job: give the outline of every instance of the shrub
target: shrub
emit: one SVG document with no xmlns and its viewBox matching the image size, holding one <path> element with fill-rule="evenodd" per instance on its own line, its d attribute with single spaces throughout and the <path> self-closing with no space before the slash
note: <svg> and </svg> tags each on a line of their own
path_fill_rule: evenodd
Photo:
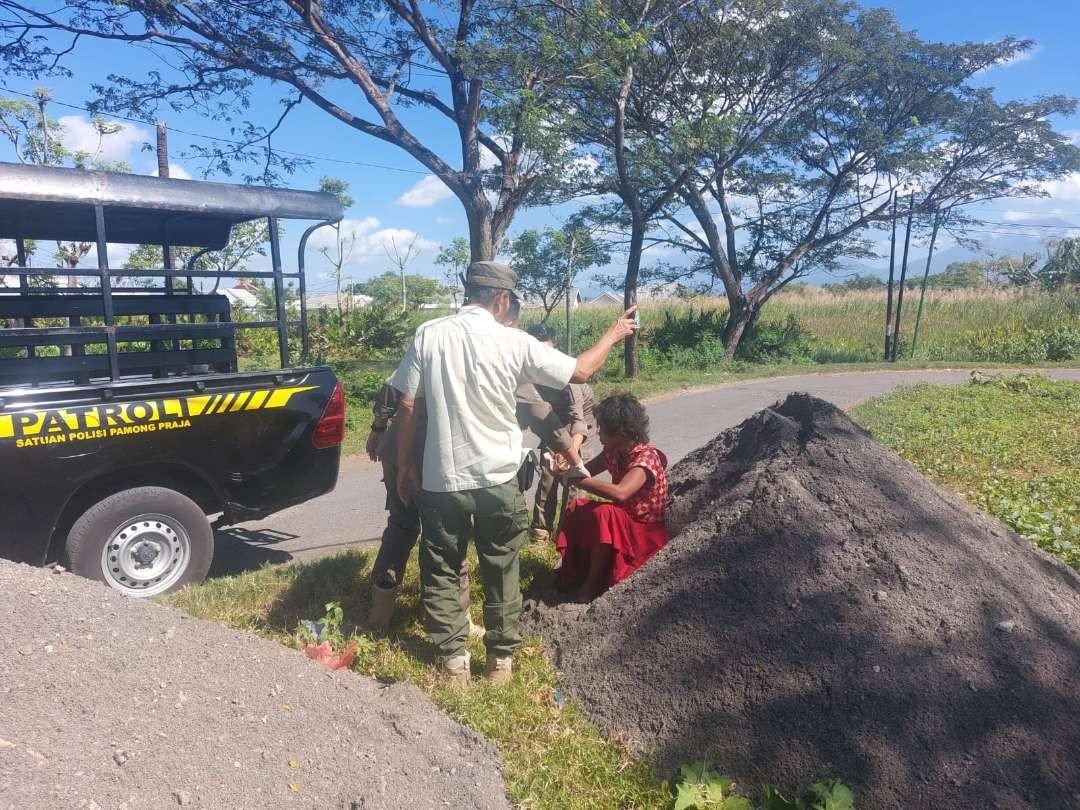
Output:
<svg viewBox="0 0 1080 810">
<path fill-rule="evenodd" d="M 722 342 L 722 336 L 727 324 L 727 312 L 716 309 L 703 309 L 696 312 L 691 306 L 684 313 L 668 311 L 664 312 L 664 320 L 659 326 L 643 335 L 649 344 L 662 354 L 670 354 L 676 349 L 697 348 L 709 339 Z"/>
<path fill-rule="evenodd" d="M 370 359 L 397 358 L 403 353 L 414 328 L 411 315 L 396 308 L 375 305 L 348 312 L 342 319 L 336 311 L 319 310 L 309 319 L 311 354 L 313 361 L 332 363 L 361 357 Z"/>
<path fill-rule="evenodd" d="M 963 341 L 974 360 L 998 362 L 1036 363 L 1049 361 L 1056 362 L 1080 359 L 1080 325 L 1062 324 L 1047 329 L 1033 328 L 1021 323 L 1011 322 L 989 329 L 965 334 Z"/>
<path fill-rule="evenodd" d="M 745 336 L 738 349 L 737 357 L 753 362 L 808 361 L 812 358 L 812 347 L 810 337 L 793 314 L 789 314 L 785 321 L 760 322 L 752 327 L 750 333 Z"/>
</svg>

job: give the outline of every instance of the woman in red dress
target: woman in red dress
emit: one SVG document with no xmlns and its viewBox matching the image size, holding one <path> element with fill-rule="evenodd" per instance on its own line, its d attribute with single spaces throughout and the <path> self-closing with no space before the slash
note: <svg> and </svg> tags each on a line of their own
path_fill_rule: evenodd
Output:
<svg viewBox="0 0 1080 810">
<path fill-rule="evenodd" d="M 649 419 L 643 405 L 631 394 L 620 394 L 605 399 L 595 409 L 599 437 L 605 451 L 584 466 L 590 476 L 576 480 L 568 473 L 572 485 L 611 502 L 606 504 L 581 497 L 570 504 L 561 522 L 556 546 L 563 560 L 558 574 L 561 590 L 575 592 L 579 600 L 591 600 L 630 575 L 668 542 L 668 535 L 664 523 L 664 510 L 667 497 L 666 456 L 648 442 Z M 593 477 L 604 470 L 611 474 L 611 483 Z"/>
</svg>

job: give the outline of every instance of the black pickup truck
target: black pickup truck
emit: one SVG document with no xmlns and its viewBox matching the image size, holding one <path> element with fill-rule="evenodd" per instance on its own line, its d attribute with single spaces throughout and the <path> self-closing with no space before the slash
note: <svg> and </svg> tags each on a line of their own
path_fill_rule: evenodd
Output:
<svg viewBox="0 0 1080 810">
<path fill-rule="evenodd" d="M 0 270 L 7 285 L 0 294 L 0 556 L 37 565 L 59 559 L 73 571 L 133 595 L 147 596 L 171 591 L 207 575 L 215 547 L 211 515 L 219 526 L 259 518 L 332 490 L 336 483 L 345 421 L 344 393 L 330 368 L 292 366 L 289 340 L 299 344 L 302 366 L 307 346 L 303 262 L 306 240 L 316 228 L 341 220 L 341 203 L 329 194 L 0 163 L 0 238 L 15 241 L 19 264 Z M 172 268 L 175 246 L 214 250 L 226 246 L 232 225 L 257 218 L 268 219 L 271 269 L 231 274 L 264 279 L 275 300 L 266 320 L 236 319 L 226 295 L 198 291 L 196 278 L 212 285 L 218 273 L 200 268 L 195 254 L 184 268 Z M 29 241 L 75 240 L 97 245 L 97 268 L 29 267 Z M 239 373 L 236 344 L 241 328 L 276 331 L 280 368 Z M 108 243 L 163 245 L 164 268 L 140 271 L 110 269 Z M 277 219 L 316 220 L 300 237 L 297 271 L 282 268 Z M 284 285 L 296 279 L 300 292 L 299 320 L 288 320 Z"/>
</svg>

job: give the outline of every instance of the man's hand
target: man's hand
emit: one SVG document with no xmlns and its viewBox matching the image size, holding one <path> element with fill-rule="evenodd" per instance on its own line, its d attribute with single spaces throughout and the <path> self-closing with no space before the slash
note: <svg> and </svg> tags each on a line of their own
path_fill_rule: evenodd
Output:
<svg viewBox="0 0 1080 810">
<path fill-rule="evenodd" d="M 633 314 L 638 310 L 637 304 L 628 309 L 608 327 L 606 336 L 616 344 L 636 332 L 639 328 Z"/>
<path fill-rule="evenodd" d="M 382 443 L 385 436 L 385 432 L 372 430 L 367 440 L 365 450 L 370 460 L 374 462 L 380 462 L 382 454 Z"/>
<path fill-rule="evenodd" d="M 559 475 L 569 469 L 571 465 L 567 460 L 564 453 L 560 452 L 545 453 L 544 461 L 547 467 L 555 476 Z"/>
<path fill-rule="evenodd" d="M 397 477 L 396 487 L 398 496 L 402 503 L 407 505 L 413 501 L 417 490 L 418 477 L 416 468 L 412 465 L 405 465 L 399 469 Z"/>
<path fill-rule="evenodd" d="M 613 348 L 620 342 L 637 331 L 637 324 L 633 316 L 637 309 L 636 305 L 626 310 L 623 314 L 612 323 L 596 343 L 576 358 L 576 368 L 569 382 L 583 383 L 588 381 L 603 365 Z"/>
</svg>

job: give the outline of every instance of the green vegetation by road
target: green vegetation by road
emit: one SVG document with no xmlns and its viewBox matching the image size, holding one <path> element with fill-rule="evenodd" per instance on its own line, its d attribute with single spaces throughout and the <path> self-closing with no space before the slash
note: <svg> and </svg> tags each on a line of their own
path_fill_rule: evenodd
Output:
<svg viewBox="0 0 1080 810">
<path fill-rule="evenodd" d="M 644 396 L 744 379 L 810 372 L 976 365 L 1074 365 L 1080 362 L 1080 290 L 1069 287 L 1053 294 L 1037 291 L 975 290 L 928 292 L 917 354 L 909 360 L 911 311 L 901 343 L 901 364 L 882 364 L 885 295 L 881 291 L 826 292 L 812 287 L 779 294 L 766 305 L 760 322 L 732 360 L 726 359 L 722 338 L 728 310 L 721 298 L 643 304 L 639 375 L 631 380 L 624 374 L 621 351 L 615 351 L 593 383 L 600 396 L 622 388 Z M 365 308 L 339 318 L 337 312 L 317 312 L 312 315 L 312 361 L 330 363 L 341 377 L 349 399 L 347 453 L 360 452 L 366 439 L 372 397 L 395 366 L 417 324 L 447 311 L 423 310 L 406 313 L 393 309 Z M 618 312 L 614 309 L 581 308 L 573 314 L 571 351 L 578 351 L 595 341 Z M 266 367 L 276 362 L 274 335 L 248 329 L 243 348 L 247 367 Z M 549 321 L 565 349 L 565 316 L 556 309 Z M 537 313 L 526 311 L 526 325 L 539 319 Z"/>
<path fill-rule="evenodd" d="M 421 624 L 418 577 L 415 556 L 399 596 L 399 608 L 390 637 L 377 639 L 359 633 L 350 622 L 361 622 L 370 600 L 370 572 L 375 553 L 354 551 L 308 563 L 270 567 L 232 577 L 216 579 L 186 589 L 167 601 L 195 616 L 224 623 L 294 647 L 300 620 L 323 618 L 327 602 L 339 602 L 345 620 L 334 646 L 339 650 L 348 635 L 359 640 L 353 669 L 387 682 L 409 681 L 425 691 L 449 714 L 496 743 L 499 748 L 510 795 L 516 806 L 550 810 L 609 808 L 668 808 L 672 804 L 667 787 L 644 763 L 631 759 L 620 746 L 604 739 L 572 703 L 564 705 L 557 674 L 537 639 L 527 639 L 515 657 L 516 678 L 507 688 L 492 688 L 479 680 L 465 692 L 447 685 L 425 661 L 429 648 Z M 522 553 L 523 588 L 538 572 L 551 570 L 557 555 L 550 545 L 529 544 Z M 473 619 L 480 621 L 481 594 L 473 556 Z M 470 639 L 475 671 L 479 673 L 484 654 L 483 643 Z"/>
<path fill-rule="evenodd" d="M 967 386 L 917 385 L 870 401 L 854 409 L 853 416 L 884 443 L 890 445 L 932 479 L 956 491 L 1021 534 L 1080 571 L 1080 382 L 1051 380 L 1037 375 L 987 377 L 978 373 Z"/>
</svg>

